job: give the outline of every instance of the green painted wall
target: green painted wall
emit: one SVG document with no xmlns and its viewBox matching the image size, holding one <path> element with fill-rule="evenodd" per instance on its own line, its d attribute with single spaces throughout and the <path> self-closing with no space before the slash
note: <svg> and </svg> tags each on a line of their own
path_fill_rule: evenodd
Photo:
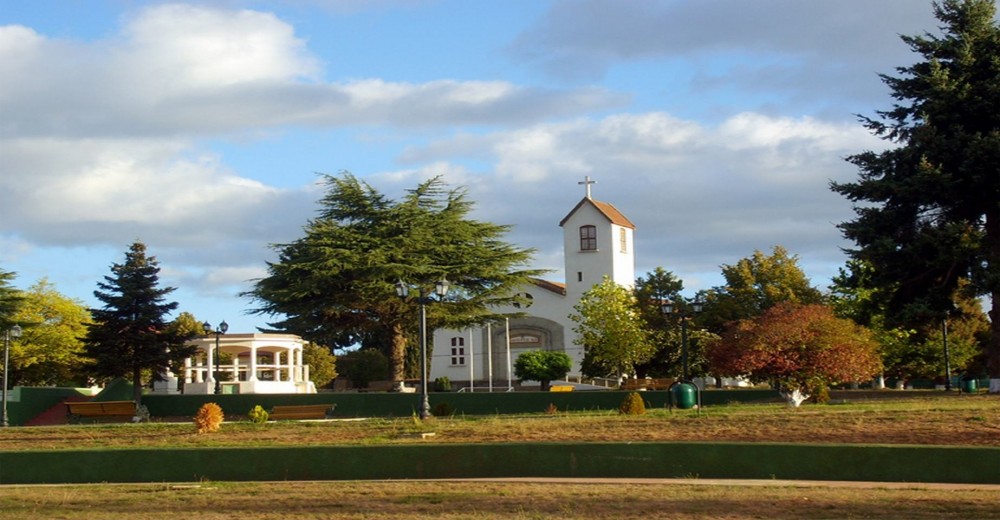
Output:
<svg viewBox="0 0 1000 520">
<path fill-rule="evenodd" d="M 0 484 L 36 483 L 239 481 L 522 477 L 713 478 L 832 480 L 973 483 L 1000 484 L 1000 448 L 781 444 L 700 443 L 567 443 L 520 444 L 426 444 L 385 446 L 189 449 L 170 449 L 0 452 Z"/>
</svg>

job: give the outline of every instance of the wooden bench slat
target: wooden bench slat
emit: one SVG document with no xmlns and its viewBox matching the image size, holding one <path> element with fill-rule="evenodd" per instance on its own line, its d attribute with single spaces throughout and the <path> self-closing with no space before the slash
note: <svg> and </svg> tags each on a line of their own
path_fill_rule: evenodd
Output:
<svg viewBox="0 0 1000 520">
<path fill-rule="evenodd" d="M 276 420 L 301 419 L 322 419 L 331 415 L 336 406 L 335 404 L 320 404 L 318 405 L 278 405 L 274 406 L 269 414 L 269 419 Z"/>
</svg>

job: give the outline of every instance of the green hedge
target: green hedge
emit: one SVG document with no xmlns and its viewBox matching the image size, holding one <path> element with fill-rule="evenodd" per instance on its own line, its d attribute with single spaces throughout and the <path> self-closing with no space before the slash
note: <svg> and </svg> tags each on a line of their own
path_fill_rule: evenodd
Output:
<svg viewBox="0 0 1000 520">
<path fill-rule="evenodd" d="M 223 448 L 0 452 L 0 484 L 222 481 L 479 478 L 502 477 L 655 478 L 730 478 L 972 483 L 1000 484 L 1000 448 L 970 447 L 716 443 L 540 443 L 509 444 L 430 444 L 382 446 L 263 448 Z"/>
<path fill-rule="evenodd" d="M 336 404 L 335 416 L 344 417 L 405 417 L 417 412 L 420 394 L 379 392 L 375 393 L 266 394 L 184 395 L 149 395 L 142 398 L 152 417 L 192 417 L 201 405 L 207 402 L 214 402 L 220 405 L 227 416 L 244 415 L 257 404 L 269 410 L 277 404 Z M 431 392 L 428 399 L 432 408 L 441 403 L 447 403 L 459 415 L 477 415 L 541 413 L 552 403 L 561 411 L 602 410 L 616 410 L 626 393 L 619 391 L 588 391 L 584 392 L 527 392 L 459 393 Z M 738 402 L 778 401 L 778 394 L 772 390 L 710 390 L 703 392 L 703 405 L 711 405 Z M 666 407 L 669 393 L 664 391 L 641 392 L 648 407 Z"/>
</svg>

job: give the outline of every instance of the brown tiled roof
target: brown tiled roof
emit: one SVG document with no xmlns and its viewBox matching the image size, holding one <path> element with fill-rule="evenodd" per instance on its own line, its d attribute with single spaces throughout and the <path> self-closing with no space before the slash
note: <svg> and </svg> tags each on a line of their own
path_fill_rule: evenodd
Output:
<svg viewBox="0 0 1000 520">
<path fill-rule="evenodd" d="M 581 207 L 587 203 L 591 204 L 613 224 L 632 229 L 635 229 L 635 225 L 616 208 L 612 204 L 591 199 L 585 197 L 560 221 L 559 225 L 563 226 L 568 219 Z"/>
<path fill-rule="evenodd" d="M 562 295 L 566 295 L 566 285 L 562 283 L 553 282 L 536 278 L 531 278 L 530 282 L 543 289 Z"/>
</svg>

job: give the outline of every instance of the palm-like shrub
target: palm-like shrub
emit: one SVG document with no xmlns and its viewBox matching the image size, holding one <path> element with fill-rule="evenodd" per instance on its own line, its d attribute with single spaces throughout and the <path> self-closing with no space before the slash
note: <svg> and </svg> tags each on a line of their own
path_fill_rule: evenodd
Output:
<svg viewBox="0 0 1000 520">
<path fill-rule="evenodd" d="M 220 406 L 215 403 L 210 402 L 205 404 L 200 407 L 194 418 L 194 422 L 198 433 L 208 433 L 218 431 L 224 419 L 224 415 Z"/>
</svg>

